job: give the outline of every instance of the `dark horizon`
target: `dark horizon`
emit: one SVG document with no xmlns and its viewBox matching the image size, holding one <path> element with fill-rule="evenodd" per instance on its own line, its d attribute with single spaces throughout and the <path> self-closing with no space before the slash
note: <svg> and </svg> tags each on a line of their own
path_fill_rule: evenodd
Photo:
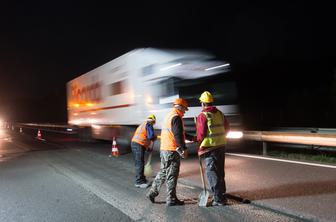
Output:
<svg viewBox="0 0 336 222">
<path fill-rule="evenodd" d="M 243 1 L 227 4 L 225 8 L 216 3 L 181 3 L 179 7 L 157 7 L 153 5 L 144 5 L 140 7 L 119 7 L 101 4 L 73 3 L 60 2 L 53 5 L 46 3 L 4 3 L 4 11 L 0 16 L 2 29 L 0 39 L 1 43 L 0 60 L 0 116 L 12 121 L 27 122 L 66 122 L 66 82 L 99 66 L 135 48 L 150 47 L 180 49 L 199 49 L 209 51 L 232 65 L 239 89 L 242 112 L 249 127 L 287 126 L 318 127 L 333 127 L 336 123 L 336 118 L 333 114 L 336 110 L 336 50 L 333 11 L 331 6 L 311 4 L 294 0 L 291 4 L 277 3 L 259 3 L 255 5 Z"/>
</svg>

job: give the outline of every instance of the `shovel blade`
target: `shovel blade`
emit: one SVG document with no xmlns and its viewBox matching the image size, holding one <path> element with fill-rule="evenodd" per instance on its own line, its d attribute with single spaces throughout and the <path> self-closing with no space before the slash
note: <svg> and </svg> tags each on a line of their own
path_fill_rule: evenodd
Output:
<svg viewBox="0 0 336 222">
<path fill-rule="evenodd" d="M 209 196 L 209 192 L 208 191 L 204 191 L 204 190 L 200 193 L 199 198 L 198 206 L 203 207 L 207 207 L 208 200 Z"/>
<path fill-rule="evenodd" d="M 146 164 L 144 168 L 144 175 L 147 177 L 151 177 L 153 173 L 152 167 L 151 164 Z"/>
</svg>

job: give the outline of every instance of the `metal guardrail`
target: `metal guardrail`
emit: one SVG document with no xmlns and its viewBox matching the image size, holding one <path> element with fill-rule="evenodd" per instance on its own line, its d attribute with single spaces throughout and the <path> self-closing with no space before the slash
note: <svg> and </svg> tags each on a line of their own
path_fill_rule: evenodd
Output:
<svg viewBox="0 0 336 222">
<path fill-rule="evenodd" d="M 18 125 L 24 126 L 37 127 L 53 128 L 67 128 L 72 126 L 66 125 L 62 125 L 50 124 L 46 124 L 30 123 L 20 123 L 16 125 L 20 126 Z"/>
<path fill-rule="evenodd" d="M 328 133 L 330 134 L 334 134 L 336 133 L 336 129 L 334 128 L 325 128 L 307 127 L 275 127 L 277 128 L 272 128 L 268 131 L 288 132 L 292 132 L 309 133 L 320 133 L 324 134 Z"/>
<path fill-rule="evenodd" d="M 323 133 L 311 132 L 300 132 L 296 131 L 292 132 L 286 131 L 287 132 L 271 131 L 244 131 L 243 139 L 250 140 L 259 141 L 263 143 L 263 155 L 267 155 L 267 142 L 273 142 L 293 144 L 299 144 L 315 146 L 321 146 L 336 147 L 336 133 L 330 133 L 330 131 L 324 131 Z"/>
<path fill-rule="evenodd" d="M 274 128 L 273 131 L 243 131 L 243 139 L 263 142 L 263 149 L 266 154 L 267 148 L 267 142 L 272 142 L 294 144 L 298 144 L 316 146 L 321 146 L 336 147 L 336 129 L 326 128 Z M 18 123 L 15 127 L 22 127 L 36 129 L 40 129 L 46 131 L 71 134 L 77 133 L 77 128 L 69 125 L 44 124 L 34 123 Z"/>
<path fill-rule="evenodd" d="M 281 132 L 261 131 L 244 131 L 244 134 L 243 138 L 245 139 L 266 142 L 276 142 L 287 143 L 302 144 L 309 145 L 330 146 L 335 146 L 336 148 L 336 132 L 335 134 L 325 133 L 311 133 L 289 132 Z"/>
<path fill-rule="evenodd" d="M 19 123 L 14 125 L 16 126 L 14 127 L 22 128 L 26 128 L 43 130 L 43 131 L 59 133 L 66 134 L 76 134 L 77 132 L 76 133 L 77 128 L 72 127 L 74 126 L 66 125 L 47 124 L 29 123 Z"/>
</svg>

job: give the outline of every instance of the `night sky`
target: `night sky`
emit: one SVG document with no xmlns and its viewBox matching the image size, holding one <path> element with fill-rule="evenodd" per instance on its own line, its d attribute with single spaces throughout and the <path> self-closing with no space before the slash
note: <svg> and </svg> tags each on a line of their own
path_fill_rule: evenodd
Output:
<svg viewBox="0 0 336 222">
<path fill-rule="evenodd" d="M 122 5 L 106 4 L 96 1 L 89 3 L 82 1 L 57 1 L 53 3 L 42 1 L 19 3 L 12 1 L 6 3 L 2 2 L 0 9 L 0 116 L 13 121 L 28 122 L 66 122 L 66 101 L 65 86 L 66 82 L 103 64 L 135 48 L 150 47 L 181 49 L 203 49 L 215 54 L 219 58 L 230 62 L 237 79 L 242 110 L 246 123 L 249 128 L 275 126 L 336 127 L 336 121 L 336 39 L 334 7 L 320 2 L 309 4 L 304 1 L 284 1 L 254 4 L 237 0 L 230 2 L 221 1 L 221 4 L 207 1 L 188 3 L 166 1 L 160 4 L 152 5 L 148 3 Z"/>
</svg>

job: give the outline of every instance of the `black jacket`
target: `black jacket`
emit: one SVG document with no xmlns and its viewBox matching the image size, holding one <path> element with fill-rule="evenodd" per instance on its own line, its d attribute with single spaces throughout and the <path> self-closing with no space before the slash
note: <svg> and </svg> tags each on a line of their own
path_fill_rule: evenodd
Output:
<svg viewBox="0 0 336 222">
<path fill-rule="evenodd" d="M 182 148 L 186 148 L 184 139 L 183 134 L 183 126 L 181 117 L 177 116 L 174 116 L 172 120 L 172 130 L 177 146 Z M 189 140 L 193 140 L 193 136 L 185 133 L 186 139 Z"/>
</svg>

